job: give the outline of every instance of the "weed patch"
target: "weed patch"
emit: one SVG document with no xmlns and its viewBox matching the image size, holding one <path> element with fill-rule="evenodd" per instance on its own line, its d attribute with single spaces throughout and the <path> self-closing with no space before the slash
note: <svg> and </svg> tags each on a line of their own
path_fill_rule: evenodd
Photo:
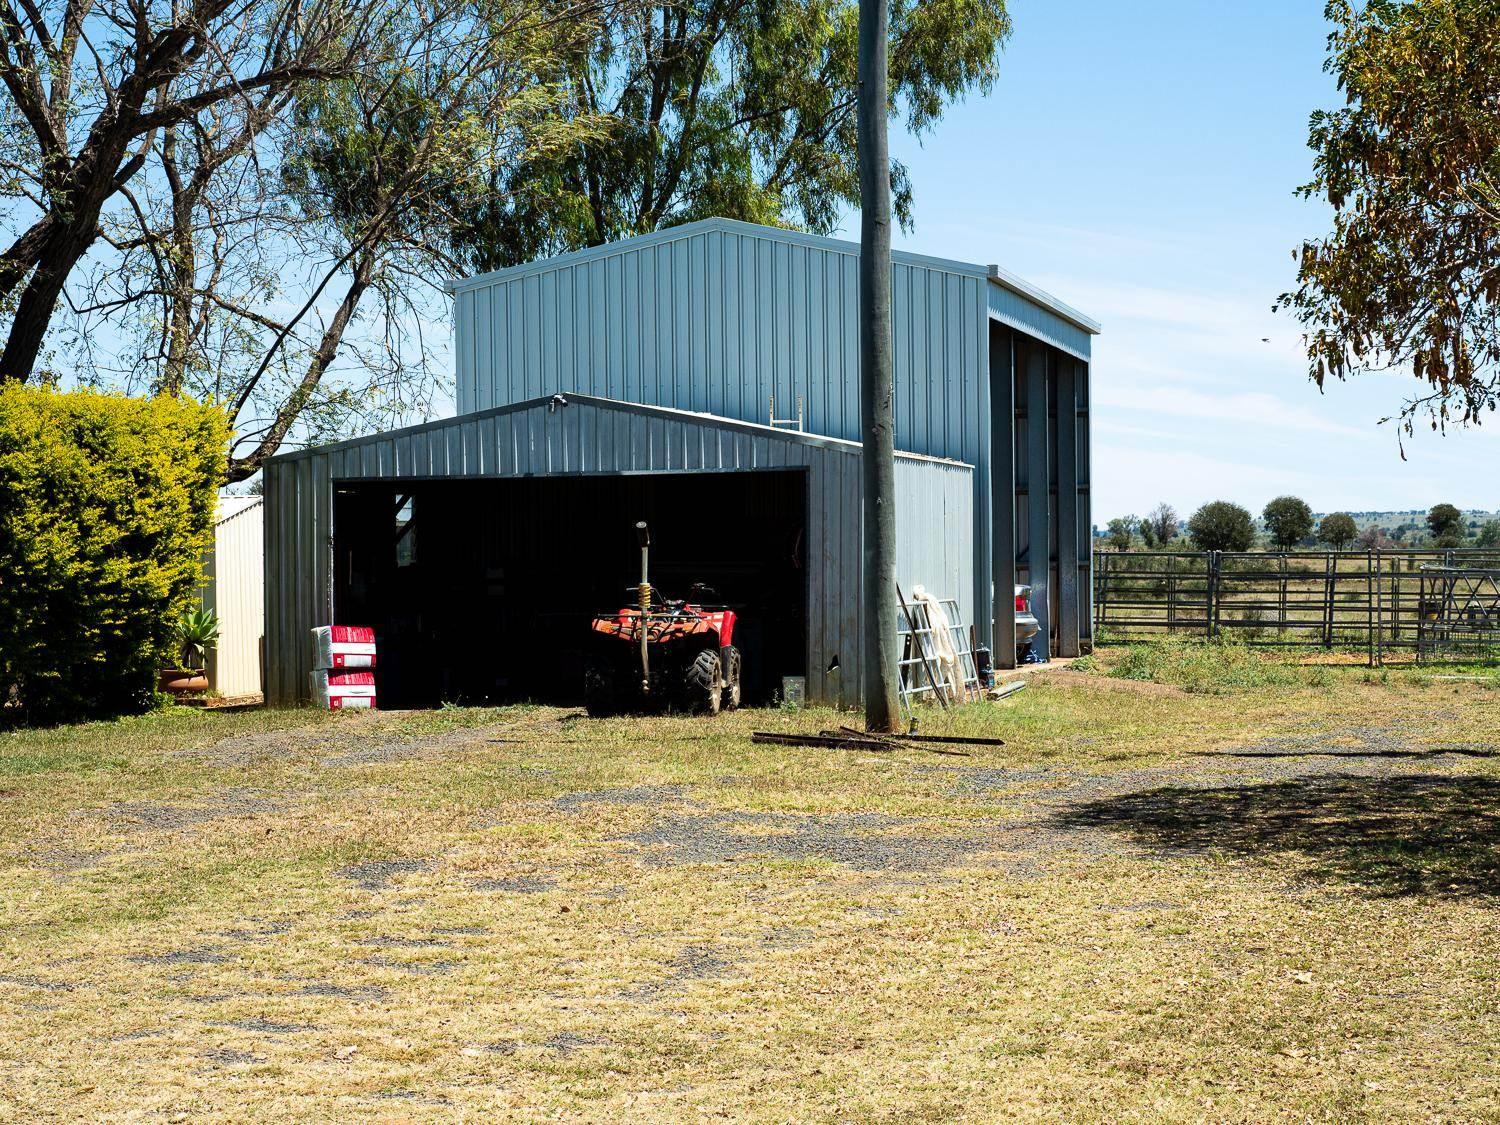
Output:
<svg viewBox="0 0 1500 1125">
<path fill-rule="evenodd" d="M 1327 685 L 1326 673 L 1315 675 L 1316 669 L 1304 676 L 1296 669 L 1270 655 L 1258 652 L 1248 646 L 1226 641 L 1199 641 L 1171 638 L 1162 641 L 1132 645 L 1119 651 L 1109 667 L 1109 674 L 1119 678 L 1162 683 L 1196 693 L 1219 694 L 1293 685 L 1315 679 L 1314 687 Z"/>
</svg>

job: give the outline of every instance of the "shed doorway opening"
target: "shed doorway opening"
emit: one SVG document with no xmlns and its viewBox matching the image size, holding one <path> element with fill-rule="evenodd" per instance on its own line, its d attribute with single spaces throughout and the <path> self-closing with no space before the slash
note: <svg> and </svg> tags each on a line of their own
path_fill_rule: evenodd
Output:
<svg viewBox="0 0 1500 1125">
<path fill-rule="evenodd" d="M 770 703 L 785 677 L 807 675 L 806 484 L 805 470 L 364 482 L 334 485 L 334 610 L 337 623 L 373 625 L 377 629 L 379 699 L 384 708 L 533 701 L 568 705 L 581 702 L 584 656 L 591 617 L 632 603 L 640 559 L 633 525 L 643 519 L 651 526 L 651 582 L 669 598 L 684 598 L 693 583 L 705 583 L 740 614 L 734 640 L 744 655 L 744 703 Z"/>
</svg>

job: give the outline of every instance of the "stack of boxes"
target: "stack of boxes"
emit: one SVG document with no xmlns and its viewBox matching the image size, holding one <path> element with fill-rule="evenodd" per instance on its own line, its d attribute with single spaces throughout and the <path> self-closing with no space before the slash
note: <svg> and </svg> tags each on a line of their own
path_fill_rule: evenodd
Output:
<svg viewBox="0 0 1500 1125">
<path fill-rule="evenodd" d="M 373 709 L 377 706 L 374 669 L 376 662 L 375 630 L 369 627 L 335 625 L 313 628 L 312 633 L 314 652 L 312 679 L 312 692 L 315 702 L 324 709 Z"/>
</svg>

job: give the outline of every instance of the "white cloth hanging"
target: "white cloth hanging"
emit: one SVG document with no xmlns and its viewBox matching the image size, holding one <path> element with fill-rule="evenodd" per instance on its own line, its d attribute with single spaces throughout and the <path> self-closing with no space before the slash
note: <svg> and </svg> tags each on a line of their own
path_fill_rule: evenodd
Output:
<svg viewBox="0 0 1500 1125">
<path fill-rule="evenodd" d="M 914 600 L 923 606 L 931 632 L 932 653 L 937 667 L 937 683 L 935 687 L 949 700 L 959 699 L 963 679 L 951 632 L 952 626 L 939 599 L 930 593 L 921 585 L 915 585 L 912 592 Z"/>
</svg>

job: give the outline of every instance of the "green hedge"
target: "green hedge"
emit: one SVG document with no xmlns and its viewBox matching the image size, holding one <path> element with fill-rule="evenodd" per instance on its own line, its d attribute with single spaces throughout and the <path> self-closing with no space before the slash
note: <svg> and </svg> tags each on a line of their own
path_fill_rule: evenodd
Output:
<svg viewBox="0 0 1500 1125">
<path fill-rule="evenodd" d="M 212 543 L 216 491 L 225 463 L 228 426 L 220 409 L 166 396 L 147 400 L 84 392 L 60 393 L 12 384 L 0 386 L 0 693 L 31 722 L 65 721 L 141 709 L 154 699 L 156 669 L 172 660 L 172 629 L 202 580 L 203 555 Z"/>
</svg>

